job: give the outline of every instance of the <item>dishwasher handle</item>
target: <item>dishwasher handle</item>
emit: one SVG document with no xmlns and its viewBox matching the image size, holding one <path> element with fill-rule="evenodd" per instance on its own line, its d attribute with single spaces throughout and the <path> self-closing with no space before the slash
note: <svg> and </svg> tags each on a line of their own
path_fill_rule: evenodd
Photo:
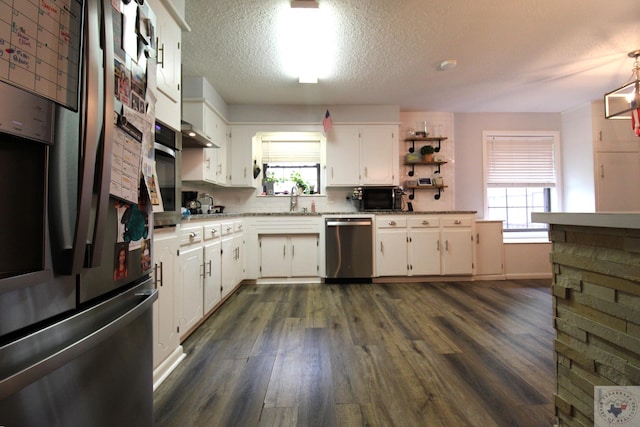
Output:
<svg viewBox="0 0 640 427">
<path fill-rule="evenodd" d="M 345 226 L 372 226 L 372 220 L 367 218 L 365 219 L 353 219 L 349 220 L 341 219 L 330 220 L 326 220 L 326 227 Z"/>
</svg>

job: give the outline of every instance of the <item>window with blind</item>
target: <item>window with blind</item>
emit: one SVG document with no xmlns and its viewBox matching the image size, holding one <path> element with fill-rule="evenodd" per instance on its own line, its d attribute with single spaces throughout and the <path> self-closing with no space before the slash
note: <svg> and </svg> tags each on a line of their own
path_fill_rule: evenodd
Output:
<svg viewBox="0 0 640 427">
<path fill-rule="evenodd" d="M 321 138 L 313 133 L 280 133 L 271 135 L 265 135 L 261 136 L 262 144 L 263 177 L 265 182 L 270 182 L 273 190 L 273 194 L 289 194 L 295 186 L 299 188 L 299 181 L 304 182 L 304 194 L 319 194 L 321 186 L 320 172 L 321 158 Z"/>
<path fill-rule="evenodd" d="M 556 132 L 514 133 L 485 132 L 483 136 L 484 144 L 484 174 L 486 218 L 493 220 L 502 220 L 504 231 L 527 231 L 545 229 L 546 225 L 531 222 L 531 212 L 548 212 L 557 202 L 559 175 L 558 136 Z"/>
</svg>

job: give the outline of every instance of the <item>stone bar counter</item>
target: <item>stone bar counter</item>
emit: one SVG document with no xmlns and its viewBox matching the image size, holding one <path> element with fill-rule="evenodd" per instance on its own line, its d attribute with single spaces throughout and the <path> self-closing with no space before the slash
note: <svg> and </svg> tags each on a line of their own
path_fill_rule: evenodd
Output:
<svg viewBox="0 0 640 427">
<path fill-rule="evenodd" d="M 552 295 L 556 336 L 554 344 L 556 370 L 555 407 L 560 426 L 594 426 L 594 386 L 640 385 L 640 213 L 533 213 L 533 222 L 550 224 L 549 238 L 552 242 L 551 260 L 553 272 Z"/>
</svg>

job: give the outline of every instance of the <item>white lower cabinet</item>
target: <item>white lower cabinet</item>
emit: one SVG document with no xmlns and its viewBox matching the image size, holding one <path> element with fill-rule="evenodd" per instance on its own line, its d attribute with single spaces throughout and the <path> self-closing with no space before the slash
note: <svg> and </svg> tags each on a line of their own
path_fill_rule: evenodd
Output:
<svg viewBox="0 0 640 427">
<path fill-rule="evenodd" d="M 204 237 L 205 241 L 204 250 L 204 278 L 203 282 L 204 292 L 204 312 L 205 314 L 212 310 L 221 300 L 221 269 L 222 263 L 221 256 L 220 223 L 204 225 Z"/>
<path fill-rule="evenodd" d="M 175 263 L 178 246 L 178 237 L 173 228 L 164 232 L 154 231 L 153 247 L 154 263 L 154 285 L 158 292 L 158 297 L 153 307 L 153 363 L 154 369 L 179 347 L 180 343 L 178 325 L 179 327 L 179 319 L 175 302 L 178 300 L 176 293 L 176 268 Z"/>
<path fill-rule="evenodd" d="M 418 217 L 414 218 L 409 218 L 408 239 L 408 275 L 436 275 L 440 274 L 440 245 L 439 241 L 440 237 L 440 223 L 439 218 L 423 217 Z"/>
<path fill-rule="evenodd" d="M 181 339 L 184 339 L 190 331 L 202 318 L 204 314 L 203 289 L 204 257 L 203 242 L 203 227 L 191 227 L 180 230 L 180 238 L 179 265 L 181 282 L 180 323 Z"/>
<path fill-rule="evenodd" d="M 234 266 L 235 265 L 236 253 L 234 242 L 233 230 L 234 230 L 233 222 L 223 222 L 221 225 L 222 240 L 221 241 L 221 262 L 222 266 L 221 275 L 221 297 L 224 299 L 236 285 L 235 281 L 236 273 Z"/>
<path fill-rule="evenodd" d="M 376 217 L 376 276 L 459 275 L 470 275 L 473 271 L 473 219 L 471 215 L 443 216 L 384 215 Z"/>
<path fill-rule="evenodd" d="M 318 258 L 319 236 L 315 234 L 308 235 L 304 234 L 281 235 L 277 234 L 259 235 L 260 257 L 260 277 L 264 278 L 275 277 L 314 277 L 318 276 Z"/>
<path fill-rule="evenodd" d="M 233 263 L 234 278 L 233 282 L 235 286 L 244 280 L 245 276 L 245 254 L 244 226 L 243 221 L 234 221 L 234 227 L 233 248 L 234 252 Z"/>
<path fill-rule="evenodd" d="M 475 225 L 476 233 L 475 273 L 477 276 L 504 275 L 504 251 L 503 234 L 502 229 L 503 225 L 502 221 L 476 221 Z"/>
<path fill-rule="evenodd" d="M 243 279 L 244 272 L 242 255 L 244 242 L 242 228 L 242 221 L 214 222 L 203 221 L 201 225 L 197 226 L 193 225 L 182 229 L 179 234 L 180 238 L 179 263 L 179 296 L 176 300 L 178 305 L 181 340 L 185 339 L 199 322 L 219 305 Z"/>
<path fill-rule="evenodd" d="M 221 299 L 221 241 L 216 241 L 205 245 L 204 250 L 205 267 L 204 276 L 204 312 L 207 313 L 219 303 Z"/>
<path fill-rule="evenodd" d="M 407 275 L 408 271 L 407 242 L 407 237 L 406 218 L 401 216 L 380 216 L 376 218 L 376 258 L 375 262 L 376 268 L 376 272 L 378 276 L 400 276 Z"/>
<path fill-rule="evenodd" d="M 469 275 L 473 273 L 473 244 L 474 240 L 473 236 L 472 225 L 473 220 L 471 218 L 451 217 L 441 218 L 441 241 L 440 245 L 441 261 L 441 275 Z"/>
</svg>

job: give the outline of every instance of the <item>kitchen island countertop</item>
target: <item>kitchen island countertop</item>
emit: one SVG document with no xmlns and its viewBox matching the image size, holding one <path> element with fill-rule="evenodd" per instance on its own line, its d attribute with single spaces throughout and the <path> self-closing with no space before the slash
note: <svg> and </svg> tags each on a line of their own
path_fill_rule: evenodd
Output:
<svg viewBox="0 0 640 427">
<path fill-rule="evenodd" d="M 625 228 L 628 229 L 640 229 L 640 213 L 585 213 L 563 212 L 553 213 L 555 212 L 543 213 L 532 213 L 532 222 L 565 225 L 570 225 L 592 227 Z"/>
</svg>

